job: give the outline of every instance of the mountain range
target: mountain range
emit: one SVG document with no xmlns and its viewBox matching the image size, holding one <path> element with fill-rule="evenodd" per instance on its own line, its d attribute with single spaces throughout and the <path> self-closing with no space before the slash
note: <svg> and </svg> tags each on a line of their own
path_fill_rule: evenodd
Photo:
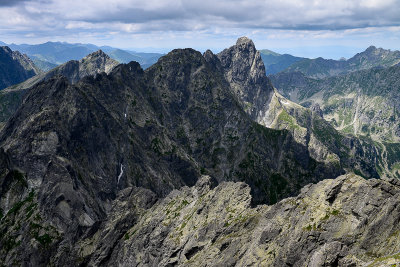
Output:
<svg viewBox="0 0 400 267">
<path fill-rule="evenodd" d="M 18 45 L 14 44 L 7 45 L 12 49 L 28 55 L 36 65 L 44 71 L 48 71 L 56 66 L 71 60 L 79 60 L 87 55 L 96 51 L 101 50 L 108 54 L 112 58 L 121 63 L 128 63 L 133 60 L 139 62 L 144 69 L 155 63 L 162 54 L 158 53 L 146 53 L 123 50 L 107 46 L 103 46 L 99 47 L 92 44 L 79 44 L 81 43 L 74 44 L 63 42 L 46 42 L 46 43 L 34 45 L 22 44 Z"/>
<path fill-rule="evenodd" d="M 388 156 L 383 160 L 380 168 L 386 169 L 385 173 L 391 173 L 398 177 L 399 168 L 396 160 L 392 161 L 393 157 L 398 157 L 399 132 L 398 94 L 399 88 L 398 76 L 400 71 L 398 62 L 400 57 L 393 55 L 399 55 L 399 51 L 377 49 L 370 47 L 364 52 L 358 54 L 347 61 L 354 61 L 357 57 L 362 62 L 364 67 L 359 66 L 356 68 L 372 67 L 368 69 L 349 71 L 343 68 L 340 75 L 317 79 L 306 75 L 307 69 L 302 71 L 289 72 L 289 68 L 279 73 L 269 76 L 273 84 L 282 95 L 291 100 L 306 107 L 317 108 L 320 112 L 321 116 L 340 132 L 358 137 L 376 145 L 379 151 Z"/>
<path fill-rule="evenodd" d="M 316 79 L 306 75 L 307 68 L 291 72 L 287 68 L 267 78 L 263 55 L 249 38 L 242 37 L 232 46 L 216 54 L 208 50 L 203 54 L 192 49 L 175 49 L 145 70 L 136 62 L 120 64 L 101 51 L 94 52 L 78 61 L 74 60 L 1 91 L 0 102 L 4 115 L 0 135 L 0 260 L 4 265 L 67 266 L 228 266 L 260 265 L 267 266 L 376 266 L 394 264 L 399 258 L 400 184 L 396 167 L 400 162 L 400 147 L 396 140 L 385 140 L 382 135 L 360 135 L 342 128 L 345 124 L 338 114 L 355 109 L 357 125 L 361 122 L 366 109 L 347 101 L 355 93 L 350 88 L 356 88 L 358 99 L 380 97 L 390 105 L 389 98 L 395 98 L 397 70 L 393 58 L 387 64 L 369 57 L 353 69 L 346 68 L 341 76 Z M 296 60 L 291 66 L 306 60 L 265 52 L 282 66 L 291 60 Z M 374 114 L 368 125 L 378 124 L 387 115 Z M 398 126 L 387 119 L 391 130 Z M 380 68 L 357 70 L 372 65 Z M 337 105 L 326 105 L 339 98 Z M 375 89 L 378 85 L 384 89 L 383 93 Z M 343 95 L 337 96 L 341 87 Z"/>
<path fill-rule="evenodd" d="M 387 68 L 374 68 L 350 73 L 342 76 L 338 76 L 322 79 L 314 79 L 307 77 L 300 73 L 281 73 L 270 77 L 276 87 L 282 92 L 284 96 L 305 106 L 309 106 L 317 103 L 321 108 L 324 118 L 329 121 L 338 129 L 351 134 L 368 136 L 377 141 L 399 142 L 400 138 L 399 114 L 398 93 L 400 89 L 398 78 L 400 74 L 400 65 Z"/>
<path fill-rule="evenodd" d="M 369 69 L 375 67 L 389 67 L 398 64 L 400 61 L 400 51 L 395 51 L 387 50 L 373 46 L 370 46 L 364 51 L 347 60 L 340 60 L 324 59 L 320 57 L 315 59 L 305 59 L 294 63 L 285 69 L 284 72 L 300 72 L 311 78 L 323 78 L 347 73 L 355 71 Z"/>
<path fill-rule="evenodd" d="M 280 54 L 267 49 L 264 49 L 260 50 L 262 60 L 263 60 L 266 70 L 266 75 L 275 74 L 284 70 L 296 62 L 304 60 L 305 58 L 300 57 L 296 57 L 288 54 Z"/>
</svg>

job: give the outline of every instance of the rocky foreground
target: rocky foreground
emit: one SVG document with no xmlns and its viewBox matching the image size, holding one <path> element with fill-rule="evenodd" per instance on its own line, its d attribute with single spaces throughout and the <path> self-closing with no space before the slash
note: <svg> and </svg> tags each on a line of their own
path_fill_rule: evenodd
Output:
<svg viewBox="0 0 400 267">
<path fill-rule="evenodd" d="M 74 249 L 82 258 L 82 262 L 94 266 L 102 265 L 125 266 L 388 266 L 400 262 L 400 182 L 394 179 L 389 181 L 373 179 L 367 180 L 353 174 L 347 174 L 334 179 L 325 180 L 317 184 L 304 187 L 299 196 L 286 199 L 272 206 L 262 205 L 254 208 L 250 206 L 251 199 L 249 186 L 241 182 L 224 182 L 217 186 L 209 176 L 203 176 L 193 188 L 186 187 L 172 192 L 164 199 L 149 207 L 154 200 L 154 195 L 146 189 L 128 188 L 119 193 L 118 199 L 113 205 L 112 219 L 100 225 L 98 233 L 85 239 L 77 244 Z M 127 218 L 138 218 L 137 223 L 128 222 Z"/>
</svg>

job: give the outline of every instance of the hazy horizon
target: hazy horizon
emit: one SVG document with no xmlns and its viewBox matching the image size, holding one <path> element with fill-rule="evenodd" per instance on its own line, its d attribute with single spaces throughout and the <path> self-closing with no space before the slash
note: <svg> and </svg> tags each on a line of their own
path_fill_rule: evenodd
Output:
<svg viewBox="0 0 400 267">
<path fill-rule="evenodd" d="M 370 45 L 375 46 L 374 43 L 361 48 L 354 47 L 336 46 L 303 47 L 281 48 L 274 49 L 262 47 L 261 48 L 257 47 L 258 50 L 263 50 L 267 49 L 280 54 L 289 54 L 295 56 L 308 58 L 312 58 L 322 57 L 326 59 L 331 59 L 338 60 L 342 58 L 348 59 L 352 57 L 356 54 L 365 51 Z M 155 53 L 166 54 L 173 49 L 182 48 L 192 48 L 201 52 L 205 52 L 208 48 L 197 49 L 194 47 L 177 47 L 169 49 L 156 48 L 152 47 L 137 48 L 133 47 L 127 47 L 127 48 L 96 44 L 88 43 L 57 41 L 47 41 L 47 42 L 31 43 L 4 43 L 7 45 L 38 45 L 43 44 L 49 42 L 82 45 L 94 45 L 100 48 L 103 47 L 112 47 L 112 48 L 124 50 L 132 52 L 145 53 Z M 223 48 L 217 49 L 211 49 L 214 53 L 218 53 L 224 49 L 231 46 L 235 43 L 233 42 L 230 44 Z M 397 49 L 391 49 L 389 48 L 376 46 L 377 48 L 380 48 L 394 50 L 399 50 Z M 327 54 L 331 56 L 323 56 Z M 2 42 L 0 39 L 0 45 Z M 257 46 L 257 43 L 254 44 Z"/>
</svg>

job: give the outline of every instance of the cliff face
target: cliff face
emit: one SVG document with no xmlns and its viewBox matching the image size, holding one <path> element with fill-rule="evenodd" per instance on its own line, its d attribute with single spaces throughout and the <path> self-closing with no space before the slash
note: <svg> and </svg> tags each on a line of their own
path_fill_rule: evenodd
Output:
<svg viewBox="0 0 400 267">
<path fill-rule="evenodd" d="M 5 46 L 0 46 L 0 90 L 9 86 L 20 83 L 26 80 L 31 77 L 40 73 L 40 71 L 34 64 L 27 56 L 22 54 L 17 51 L 12 51 L 9 47 Z"/>
<path fill-rule="evenodd" d="M 268 106 L 269 101 L 273 93 L 273 88 L 269 80 L 265 74 L 265 68 L 259 52 L 256 49 L 253 42 L 246 37 L 238 38 L 236 45 L 224 50 L 217 55 L 226 79 L 229 83 L 234 92 L 239 99 L 243 109 L 255 120 L 264 112 Z"/>
</svg>

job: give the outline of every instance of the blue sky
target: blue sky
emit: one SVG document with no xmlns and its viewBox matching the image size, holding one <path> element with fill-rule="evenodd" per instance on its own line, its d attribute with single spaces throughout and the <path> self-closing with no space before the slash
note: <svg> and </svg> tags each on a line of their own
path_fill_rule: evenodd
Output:
<svg viewBox="0 0 400 267">
<path fill-rule="evenodd" d="M 63 41 L 75 43 L 90 43 L 144 51 L 153 51 L 166 52 L 174 48 L 190 47 L 203 51 L 208 48 L 216 52 L 235 43 L 237 37 L 246 36 L 252 38 L 258 49 L 270 49 L 280 53 L 289 53 L 300 56 L 334 58 L 349 57 L 365 49 L 370 45 L 395 50 L 400 50 L 400 0 L 269 0 L 263 1 L 251 0 L 201 0 L 115 0 L 111 1 L 97 0 L 0 0 L 0 41 L 8 43 L 42 43 L 48 41 Z"/>
</svg>

